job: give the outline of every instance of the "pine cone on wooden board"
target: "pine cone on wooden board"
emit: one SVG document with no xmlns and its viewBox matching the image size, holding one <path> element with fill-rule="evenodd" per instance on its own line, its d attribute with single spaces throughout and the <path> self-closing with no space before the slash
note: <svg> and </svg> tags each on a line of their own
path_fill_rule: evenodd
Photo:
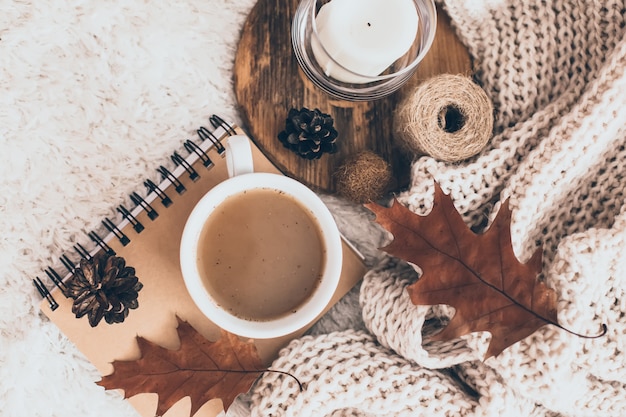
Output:
<svg viewBox="0 0 626 417">
<path fill-rule="evenodd" d="M 333 126 L 334 122 L 331 116 L 323 113 L 318 109 L 310 110 L 304 107 L 299 110 L 291 109 L 287 115 L 285 130 L 278 134 L 278 138 L 283 145 L 302 157 L 309 160 L 318 159 L 325 153 L 335 153 L 337 149 L 336 141 L 338 134 L 337 130 Z"/>
</svg>

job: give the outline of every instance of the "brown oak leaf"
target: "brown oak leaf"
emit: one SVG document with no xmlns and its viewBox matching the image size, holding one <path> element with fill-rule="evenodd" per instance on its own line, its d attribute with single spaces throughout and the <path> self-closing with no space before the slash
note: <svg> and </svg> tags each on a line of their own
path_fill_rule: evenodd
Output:
<svg viewBox="0 0 626 417">
<path fill-rule="evenodd" d="M 487 231 L 482 234 L 475 234 L 469 229 L 456 209 L 449 195 L 444 194 L 439 185 L 435 184 L 434 204 L 430 213 L 424 216 L 416 215 L 396 200 L 389 209 L 371 202 L 365 206 L 376 214 L 376 221 L 393 235 L 393 241 L 382 249 L 391 255 L 419 266 L 423 274 L 416 282 L 407 287 L 412 303 L 418 305 L 449 305 L 455 308 L 455 314 L 446 327 L 430 339 L 439 341 L 453 339 L 472 332 L 487 331 L 492 335 L 485 359 L 500 354 L 504 349 L 525 338 L 547 323 L 557 325 L 556 293 L 537 279 L 542 263 L 542 248 L 538 249 L 527 263 L 521 263 L 516 257 L 512 247 L 510 227 L 511 215 L 508 200 L 502 204 L 494 221 Z"/>
<path fill-rule="evenodd" d="M 178 333 L 181 346 L 176 350 L 166 349 L 141 337 L 136 338 L 142 355 L 141 359 L 128 361 L 113 361 L 114 372 L 97 383 L 107 389 L 123 389 L 125 399 L 141 393 L 157 393 L 159 398 L 156 414 L 160 416 L 181 399 L 187 396 L 191 397 L 191 415 L 193 416 L 199 408 L 211 399 L 220 398 L 226 411 L 238 395 L 248 391 L 258 376 L 264 371 L 262 362 L 253 343 L 241 341 L 237 336 L 223 330 L 220 338 L 215 343 L 206 339 L 187 323 L 178 319 Z"/>
</svg>

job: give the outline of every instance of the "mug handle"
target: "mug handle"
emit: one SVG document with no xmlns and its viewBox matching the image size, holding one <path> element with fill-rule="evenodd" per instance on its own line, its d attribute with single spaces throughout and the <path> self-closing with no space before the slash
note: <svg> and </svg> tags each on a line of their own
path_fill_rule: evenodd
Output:
<svg viewBox="0 0 626 417">
<path fill-rule="evenodd" d="M 252 173 L 254 169 L 252 151 L 249 140 L 246 135 L 235 135 L 228 138 L 225 145 L 225 154 L 228 173 L 229 177 Z"/>
</svg>

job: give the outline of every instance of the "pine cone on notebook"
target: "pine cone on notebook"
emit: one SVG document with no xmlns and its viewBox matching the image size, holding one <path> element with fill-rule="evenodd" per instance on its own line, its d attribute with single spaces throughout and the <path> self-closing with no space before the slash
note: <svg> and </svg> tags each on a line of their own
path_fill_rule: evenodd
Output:
<svg viewBox="0 0 626 417">
<path fill-rule="evenodd" d="M 123 322 L 128 315 L 130 309 L 136 309 L 138 305 L 138 293 L 143 286 L 135 275 L 135 269 L 126 265 L 124 258 L 110 255 L 103 252 L 99 252 L 90 259 L 82 259 L 74 272 L 73 278 L 68 282 L 68 295 L 74 299 L 72 311 L 78 319 L 87 314 L 91 326 L 94 327 L 104 318 L 108 324 Z"/>
<path fill-rule="evenodd" d="M 333 126 L 334 122 L 331 116 L 323 113 L 319 109 L 310 110 L 303 107 L 301 110 L 291 109 L 288 114 L 285 130 L 278 134 L 278 138 L 282 144 L 302 157 L 310 160 L 315 159 L 319 159 L 323 153 L 335 153 L 337 150 L 336 140 L 338 133 Z"/>
</svg>

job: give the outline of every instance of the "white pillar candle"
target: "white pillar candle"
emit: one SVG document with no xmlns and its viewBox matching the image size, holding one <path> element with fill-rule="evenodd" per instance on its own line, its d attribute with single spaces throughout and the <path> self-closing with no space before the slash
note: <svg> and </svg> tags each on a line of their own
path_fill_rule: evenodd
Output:
<svg viewBox="0 0 626 417">
<path fill-rule="evenodd" d="M 370 81 L 353 73 L 371 77 L 379 75 L 395 61 L 407 52 L 415 41 L 418 29 L 418 14 L 413 0 L 332 0 L 320 8 L 315 20 L 318 34 L 318 41 L 314 38 L 312 44 L 313 53 L 326 75 L 340 81 L 352 83 L 364 83 Z"/>
</svg>

